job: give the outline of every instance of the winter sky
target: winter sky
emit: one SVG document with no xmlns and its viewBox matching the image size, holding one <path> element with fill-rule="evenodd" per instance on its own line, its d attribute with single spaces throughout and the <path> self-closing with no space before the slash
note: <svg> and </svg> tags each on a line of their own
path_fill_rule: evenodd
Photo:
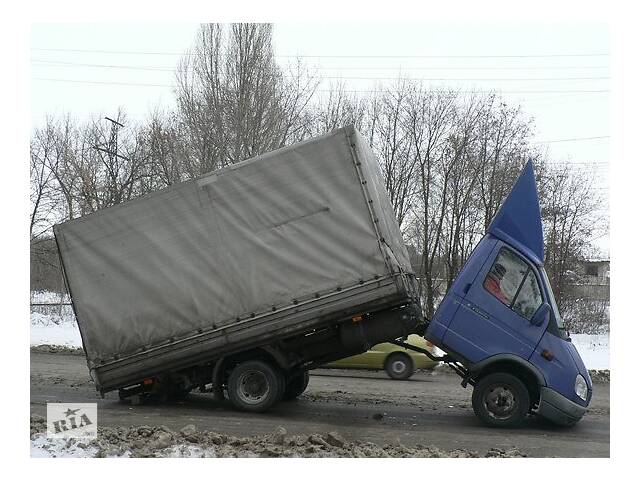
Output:
<svg viewBox="0 0 640 480">
<path fill-rule="evenodd" d="M 551 162 L 572 162 L 576 168 L 595 170 L 599 177 L 598 192 L 606 199 L 601 208 L 607 213 L 610 119 L 610 81 L 609 32 L 606 24 L 476 24 L 276 23 L 274 29 L 274 47 L 277 60 L 284 66 L 299 55 L 314 74 L 323 77 L 319 90 L 327 90 L 341 81 L 347 90 L 367 91 L 401 77 L 423 79 L 425 85 L 472 90 L 496 90 L 512 104 L 519 104 L 535 123 L 535 141 L 547 149 Z M 80 120 L 93 116 L 114 115 L 121 106 L 132 120 L 143 120 L 153 108 L 171 108 L 173 104 L 174 69 L 180 56 L 192 44 L 198 24 L 156 24 L 34 24 L 31 33 L 31 117 L 33 127 L 41 126 L 47 114 L 70 114 Z M 604 256 L 608 256 L 608 236 L 595 240 Z"/>
</svg>

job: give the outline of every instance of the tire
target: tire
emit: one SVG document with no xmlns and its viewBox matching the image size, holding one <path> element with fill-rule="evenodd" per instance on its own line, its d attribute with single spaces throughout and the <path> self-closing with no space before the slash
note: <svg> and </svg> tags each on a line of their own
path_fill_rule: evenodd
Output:
<svg viewBox="0 0 640 480">
<path fill-rule="evenodd" d="M 271 366 L 275 373 L 278 378 L 279 390 L 278 390 L 276 402 L 283 400 L 286 390 L 288 382 L 285 374 L 280 368 L 275 366 Z"/>
<path fill-rule="evenodd" d="M 240 363 L 234 367 L 228 379 L 227 388 L 229 399 L 235 407 L 241 410 L 252 412 L 264 412 L 283 397 L 285 381 L 282 372 L 266 363 L 257 359 Z"/>
<path fill-rule="evenodd" d="M 394 353 L 389 356 L 385 362 L 385 369 L 390 378 L 397 380 L 405 380 L 411 377 L 414 372 L 414 367 L 412 359 L 407 355 L 403 353 Z"/>
<path fill-rule="evenodd" d="M 292 400 L 296 398 L 302 394 L 306 389 L 308 385 L 309 381 L 309 374 L 307 370 L 303 372 L 289 378 L 283 396 L 283 400 Z"/>
<path fill-rule="evenodd" d="M 526 416 L 530 408 L 530 397 L 527 389 L 523 382 L 515 376 L 507 373 L 494 373 L 481 378 L 474 388 L 472 398 L 473 409 L 476 416 L 489 426 L 494 427 L 512 428 L 520 425 Z"/>
</svg>

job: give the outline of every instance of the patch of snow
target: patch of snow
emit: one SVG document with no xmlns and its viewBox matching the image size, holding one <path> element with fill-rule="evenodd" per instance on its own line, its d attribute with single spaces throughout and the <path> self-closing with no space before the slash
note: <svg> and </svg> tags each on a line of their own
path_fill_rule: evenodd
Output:
<svg viewBox="0 0 640 480">
<path fill-rule="evenodd" d="M 46 318 L 46 316 L 32 313 L 31 332 L 30 344 L 33 346 L 40 345 L 57 345 L 71 347 L 82 347 L 82 343 L 80 333 L 77 324 L 73 321 L 64 322 L 58 324 Z"/>
<path fill-rule="evenodd" d="M 571 334 L 571 338 L 572 342 L 575 346 L 584 362 L 587 369 L 592 370 L 609 370 L 609 333 L 605 334 Z"/>
<path fill-rule="evenodd" d="M 30 303 L 49 303 L 53 304 L 66 303 L 70 302 L 69 296 L 65 293 L 61 293 L 48 291 L 31 291 L 30 296 Z"/>
<path fill-rule="evenodd" d="M 204 448 L 194 445 L 179 444 L 170 447 L 162 451 L 162 456 L 170 458 L 209 458 L 216 457 L 214 449 L 210 447 Z"/>
<path fill-rule="evenodd" d="M 34 436 L 31 441 L 31 458 L 79 458 L 94 457 L 98 450 L 97 447 L 84 444 L 78 442 L 74 439 L 52 438 L 47 438 L 46 434 L 42 433 Z"/>
<path fill-rule="evenodd" d="M 81 347 L 82 343 L 79 331 L 71 305 L 60 305 L 60 302 L 69 302 L 69 297 L 65 294 L 43 291 L 35 291 L 31 293 L 31 303 L 48 303 L 52 305 L 32 305 L 30 314 L 31 334 L 30 345 L 54 345 L 72 347 Z"/>
<path fill-rule="evenodd" d="M 95 444 L 91 443 L 85 443 L 76 439 L 49 438 L 43 433 L 32 436 L 31 441 L 31 458 L 80 458 L 95 457 L 99 450 Z M 216 457 L 215 449 L 211 447 L 203 447 L 195 445 L 183 444 L 177 444 L 161 450 L 157 452 L 157 456 L 173 458 L 209 458 Z M 131 451 L 127 450 L 122 455 L 105 455 L 111 458 L 127 458 L 132 456 Z"/>
<path fill-rule="evenodd" d="M 588 370 L 610 370 L 609 359 L 609 333 L 604 334 L 571 334 L 571 339 L 579 353 L 585 365 Z M 448 367 L 444 364 L 440 364 L 438 369 L 433 371 L 448 371 Z M 436 354 L 439 355 L 445 354 L 435 346 Z"/>
</svg>

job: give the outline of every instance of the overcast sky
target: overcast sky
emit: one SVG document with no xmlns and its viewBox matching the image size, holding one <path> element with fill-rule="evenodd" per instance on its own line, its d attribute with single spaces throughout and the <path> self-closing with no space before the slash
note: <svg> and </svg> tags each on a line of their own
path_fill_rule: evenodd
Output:
<svg viewBox="0 0 640 480">
<path fill-rule="evenodd" d="M 608 196 L 610 75 L 609 33 L 606 25 L 518 24 L 275 24 L 274 47 L 278 62 L 285 63 L 300 55 L 308 65 L 324 78 L 320 89 L 327 89 L 340 78 L 350 90 L 367 91 L 382 83 L 389 83 L 400 76 L 424 79 L 425 85 L 453 87 L 465 90 L 497 90 L 511 103 L 520 105 L 535 122 L 535 141 L 545 145 L 552 161 L 574 163 L 576 168 L 594 169 L 599 175 L 599 193 Z M 142 120 L 154 107 L 171 108 L 173 104 L 174 69 L 181 54 L 192 44 L 198 24 L 42 24 L 33 26 L 31 38 L 31 114 L 34 128 L 42 124 L 46 115 L 69 113 L 79 119 L 86 119 L 93 115 L 114 115 L 120 106 L 135 120 Z M 601 238 L 596 243 L 608 255 L 608 238 Z"/>
</svg>

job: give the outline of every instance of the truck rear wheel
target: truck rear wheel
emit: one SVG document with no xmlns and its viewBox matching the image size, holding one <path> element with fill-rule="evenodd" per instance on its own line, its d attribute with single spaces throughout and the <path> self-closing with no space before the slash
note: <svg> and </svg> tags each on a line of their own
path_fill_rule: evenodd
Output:
<svg viewBox="0 0 640 480">
<path fill-rule="evenodd" d="M 232 369 L 227 385 L 227 391 L 230 400 L 237 409 L 253 412 L 264 412 L 282 397 L 284 388 L 284 379 L 281 371 L 262 361 L 256 360 L 241 362 Z"/>
<path fill-rule="evenodd" d="M 283 397 L 283 400 L 292 400 L 296 398 L 302 394 L 306 389 L 308 385 L 309 381 L 309 374 L 307 370 L 303 372 L 289 378 L 287 384 Z"/>
<path fill-rule="evenodd" d="M 522 381 L 515 376 L 507 373 L 494 373 L 481 378 L 474 388 L 472 398 L 473 409 L 477 417 L 489 426 L 496 427 L 516 427 L 523 421 L 530 408 L 530 400 L 528 390 Z"/>
<path fill-rule="evenodd" d="M 403 380 L 410 378 L 414 372 L 414 367 L 412 359 L 407 355 L 403 353 L 392 353 L 387 359 L 385 363 L 385 369 L 387 373 L 392 379 Z"/>
</svg>

